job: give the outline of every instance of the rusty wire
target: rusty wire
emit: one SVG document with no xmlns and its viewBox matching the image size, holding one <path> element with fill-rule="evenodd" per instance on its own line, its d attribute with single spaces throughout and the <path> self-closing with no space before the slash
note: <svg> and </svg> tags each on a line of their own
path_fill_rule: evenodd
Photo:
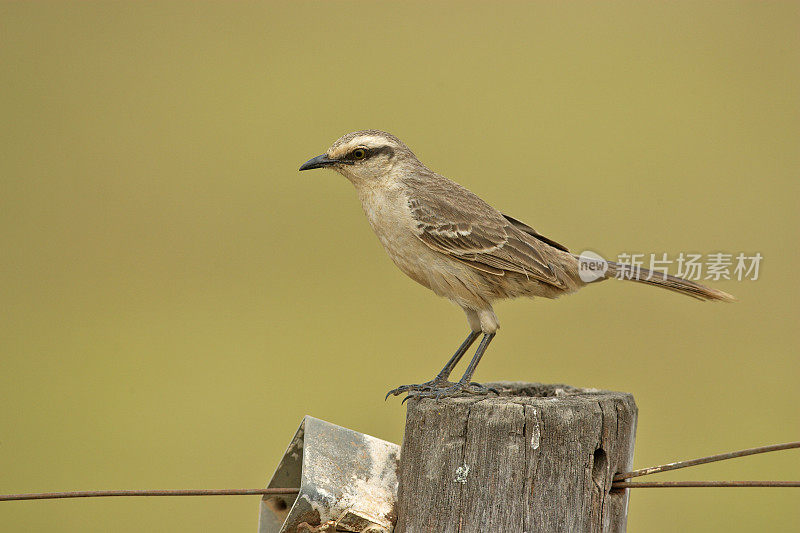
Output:
<svg viewBox="0 0 800 533">
<path fill-rule="evenodd" d="M 260 489 L 188 489 L 166 490 L 122 490 L 86 491 L 10 494 L 0 494 L 0 501 L 32 500 L 78 498 L 99 497 L 142 496 L 221 496 L 244 495 L 297 495 L 300 489 L 292 488 L 262 488 Z"/>
<path fill-rule="evenodd" d="M 613 481 L 617 482 L 631 478 L 684 468 L 714 462 L 757 454 L 795 448 L 800 448 L 800 441 L 757 447 L 726 453 L 703 457 L 695 459 L 665 464 L 618 474 L 614 476 Z"/>
<path fill-rule="evenodd" d="M 611 490 L 633 488 L 659 488 L 682 487 L 781 487 L 800 487 L 800 481 L 674 481 L 652 482 L 629 482 L 621 481 L 612 483 Z"/>
<path fill-rule="evenodd" d="M 684 461 L 665 464 L 618 474 L 614 476 L 611 490 L 618 490 L 632 488 L 708 487 L 800 487 L 800 481 L 673 481 L 651 482 L 631 482 L 626 479 L 647 475 L 756 454 L 796 448 L 800 448 L 800 441 L 757 447 Z M 0 501 L 36 500 L 99 497 L 144 496 L 215 496 L 248 495 L 297 495 L 300 489 L 292 488 L 263 488 L 259 489 L 189 489 L 167 490 L 123 490 L 89 491 L 7 494 L 0 494 Z"/>
</svg>

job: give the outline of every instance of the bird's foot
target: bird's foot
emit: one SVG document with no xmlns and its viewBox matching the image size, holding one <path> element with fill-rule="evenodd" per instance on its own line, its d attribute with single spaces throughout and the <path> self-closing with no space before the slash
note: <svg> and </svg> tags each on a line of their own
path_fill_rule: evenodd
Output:
<svg viewBox="0 0 800 533">
<path fill-rule="evenodd" d="M 477 395 L 487 395 L 490 393 L 499 394 L 498 390 L 483 385 L 475 382 L 467 382 L 461 381 L 454 383 L 443 380 L 438 381 L 433 380 L 422 384 L 414 385 L 405 385 L 392 390 L 387 395 L 387 399 L 390 394 L 396 395 L 407 393 L 409 394 L 400 402 L 403 403 L 409 399 L 418 397 L 439 399 L 457 396 L 463 393 Z"/>
<path fill-rule="evenodd" d="M 421 384 L 415 384 L 403 385 L 389 391 L 386 395 L 385 400 L 391 395 L 396 396 L 406 393 L 428 392 L 442 388 L 453 384 L 445 379 L 436 378 Z"/>
</svg>

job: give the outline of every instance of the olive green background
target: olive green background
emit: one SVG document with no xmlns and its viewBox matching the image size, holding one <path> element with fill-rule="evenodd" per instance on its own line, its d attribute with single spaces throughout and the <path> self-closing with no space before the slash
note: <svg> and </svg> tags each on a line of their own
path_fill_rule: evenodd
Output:
<svg viewBox="0 0 800 533">
<path fill-rule="evenodd" d="M 475 378 L 558 382 L 633 392 L 640 410 L 635 466 L 640 466 L 800 438 L 798 224 L 800 113 L 800 9 L 796 2 L 587 3 L 551 4 L 302 2 L 270 3 L 15 3 L 0 4 L 0 239 L 0 493 L 80 489 L 261 487 L 266 483 L 304 413 L 399 443 L 405 414 L 398 398 L 383 402 L 384 392 L 397 385 L 431 378 L 468 331 L 461 311 L 414 284 L 394 268 L 367 226 L 350 183 L 331 171 L 297 172 L 298 166 L 350 130 L 382 128 L 404 139 L 424 162 L 576 252 L 591 249 L 612 258 L 621 252 L 760 252 L 764 257 L 759 281 L 711 283 L 740 297 L 736 305 L 708 304 L 638 285 L 609 282 L 560 301 L 507 301 L 496 306 L 503 326 Z M 258 497 L 18 502 L 0 503 L 0 531 L 256 531 Z M 800 525 L 797 489 L 641 489 L 631 495 L 629 525 L 633 532 L 796 530 Z M 798 453 L 781 452 L 663 475 L 656 479 L 800 479 Z"/>
</svg>

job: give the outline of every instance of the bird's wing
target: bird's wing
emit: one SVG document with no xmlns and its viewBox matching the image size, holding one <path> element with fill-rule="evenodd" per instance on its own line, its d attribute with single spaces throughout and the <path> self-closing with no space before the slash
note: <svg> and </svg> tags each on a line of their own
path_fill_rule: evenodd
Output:
<svg viewBox="0 0 800 533">
<path fill-rule="evenodd" d="M 564 282 L 557 276 L 558 250 L 519 229 L 509 220 L 474 194 L 451 182 L 431 190 L 427 186 L 425 191 L 411 191 L 408 202 L 412 216 L 416 224 L 417 236 L 427 245 L 433 249 L 485 272 L 500 276 L 508 272 L 515 272 L 558 287 L 564 287 Z"/>
<path fill-rule="evenodd" d="M 503 214 L 503 217 L 518 229 L 556 248 L 565 252 L 569 252 L 567 247 L 539 233 L 531 227 L 520 221 L 508 215 Z"/>
</svg>

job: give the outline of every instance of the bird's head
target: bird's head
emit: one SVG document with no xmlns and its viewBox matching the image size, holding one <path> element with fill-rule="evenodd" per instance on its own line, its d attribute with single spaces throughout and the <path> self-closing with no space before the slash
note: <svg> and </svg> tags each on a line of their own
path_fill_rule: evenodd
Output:
<svg viewBox="0 0 800 533">
<path fill-rule="evenodd" d="M 300 167 L 300 171 L 327 167 L 339 172 L 355 184 L 372 182 L 378 180 L 391 179 L 395 170 L 407 165 L 421 165 L 409 148 L 401 141 L 389 133 L 377 130 L 364 130 L 346 134 L 337 140 L 325 153 L 311 159 Z"/>
</svg>

